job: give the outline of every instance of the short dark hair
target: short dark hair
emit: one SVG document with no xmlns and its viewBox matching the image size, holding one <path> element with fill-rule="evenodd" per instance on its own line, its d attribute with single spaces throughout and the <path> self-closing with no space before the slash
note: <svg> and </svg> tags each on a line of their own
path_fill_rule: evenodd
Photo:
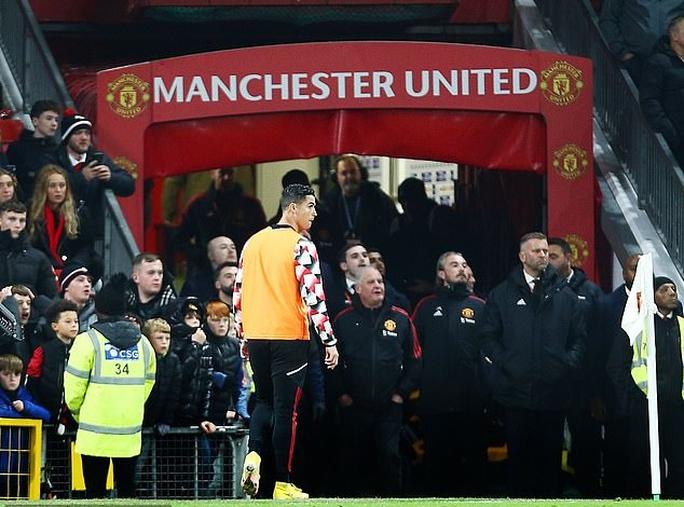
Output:
<svg viewBox="0 0 684 507">
<path fill-rule="evenodd" d="M 33 301 L 35 296 L 29 287 L 25 285 L 21 284 L 15 284 L 11 286 L 11 295 L 18 295 L 28 297 Z"/>
<path fill-rule="evenodd" d="M 27 213 L 27 208 L 25 204 L 16 200 L 12 199 L 1 204 L 0 205 L 0 214 L 7 212 L 23 213 Z"/>
<path fill-rule="evenodd" d="M 286 186 L 283 190 L 280 201 L 281 210 L 284 211 L 291 203 L 297 204 L 301 203 L 309 195 L 315 197 L 315 193 L 312 187 L 308 185 L 304 185 L 297 183 Z"/>
<path fill-rule="evenodd" d="M 30 114 L 30 118 L 38 118 L 43 113 L 47 111 L 52 111 L 58 114 L 61 114 L 61 108 L 57 102 L 52 100 L 39 100 L 34 103 L 31 109 Z"/>
<path fill-rule="evenodd" d="M 668 34 L 671 35 L 675 32 L 677 26 L 683 19 L 684 21 L 684 15 L 679 14 L 672 18 L 668 24 L 667 29 Z"/>
<path fill-rule="evenodd" d="M 519 242 L 520 246 L 521 246 L 528 241 L 534 239 L 543 240 L 547 240 L 547 239 L 546 235 L 540 232 L 529 232 L 521 237 Z"/>
<path fill-rule="evenodd" d="M 238 263 L 231 261 L 226 261 L 216 266 L 218 267 L 214 270 L 213 277 L 214 281 L 217 281 L 219 277 L 222 270 L 227 267 L 238 267 Z"/>
<path fill-rule="evenodd" d="M 361 241 L 355 240 L 357 241 L 350 241 L 345 244 L 338 252 L 337 258 L 339 263 L 346 262 L 346 253 L 352 248 L 359 246 L 366 248 Z"/>
<path fill-rule="evenodd" d="M 555 245 L 560 247 L 562 251 L 565 255 L 572 254 L 572 250 L 570 245 L 567 241 L 562 238 L 557 237 L 553 237 L 548 239 L 548 245 Z"/>
<path fill-rule="evenodd" d="M 58 322 L 62 313 L 70 311 L 76 312 L 78 315 L 78 308 L 75 303 L 65 300 L 58 300 L 49 305 L 46 309 L 44 313 L 46 319 L 48 323 L 54 323 Z"/>
</svg>

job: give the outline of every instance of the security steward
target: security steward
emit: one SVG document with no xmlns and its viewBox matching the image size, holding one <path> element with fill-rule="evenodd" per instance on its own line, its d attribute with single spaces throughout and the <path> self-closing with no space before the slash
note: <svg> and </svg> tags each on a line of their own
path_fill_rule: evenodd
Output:
<svg viewBox="0 0 684 507">
<path fill-rule="evenodd" d="M 137 457 L 140 452 L 144 404 L 154 385 L 156 366 L 155 354 L 151 345 L 134 324 L 122 317 L 127 308 L 125 298 L 127 278 L 124 274 L 115 274 L 95 297 L 95 307 L 100 320 L 89 330 L 78 335 L 74 340 L 64 377 L 65 402 L 79 426 L 76 437 L 76 451 L 82 455 L 83 471 L 87 498 L 103 498 L 106 493 L 106 480 L 111 457 L 118 498 L 135 497 L 135 470 Z"/>
<path fill-rule="evenodd" d="M 401 492 L 401 465 L 399 442 L 403 404 L 417 384 L 420 373 L 421 350 L 414 327 L 407 312 L 385 301 L 385 286 L 382 276 L 376 268 L 364 268 L 357 283 L 351 305 L 338 314 L 333 323 L 339 346 L 342 367 L 332 371 L 331 388 L 336 395 L 341 410 L 342 436 L 342 474 L 345 478 L 346 492 L 351 495 L 398 496 Z"/>
<path fill-rule="evenodd" d="M 663 494 L 668 498 L 684 498 L 684 442 L 680 436 L 684 427 L 684 348 L 682 342 L 684 335 L 684 318 L 678 315 L 679 306 L 677 287 L 671 279 L 659 275 L 654 281 L 654 298 L 657 311 L 654 316 L 659 438 L 660 445 Z M 630 367 L 625 363 L 625 369 L 630 368 L 631 377 L 630 396 L 628 473 L 629 485 L 627 496 L 646 497 L 650 494 L 649 437 L 648 402 L 648 358 L 647 341 L 638 335 L 632 347 L 632 361 Z"/>
<path fill-rule="evenodd" d="M 412 316 L 423 353 L 418 405 L 425 446 L 426 495 L 455 497 L 470 496 L 482 496 L 484 492 L 486 464 L 486 443 L 483 428 L 484 391 L 479 374 L 479 346 L 477 340 L 477 326 L 484 310 L 484 301 L 470 294 L 467 284 L 467 261 L 459 252 L 447 251 L 438 258 L 436 269 L 436 293 L 420 300 Z"/>
</svg>

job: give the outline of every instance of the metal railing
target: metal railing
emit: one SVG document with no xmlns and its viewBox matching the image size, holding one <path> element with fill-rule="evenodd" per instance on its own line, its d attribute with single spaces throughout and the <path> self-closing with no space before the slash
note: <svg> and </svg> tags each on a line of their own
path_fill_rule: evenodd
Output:
<svg viewBox="0 0 684 507">
<path fill-rule="evenodd" d="M 244 496 L 240 486 L 241 471 L 246 453 L 248 429 L 236 426 L 219 426 L 214 434 L 206 435 L 196 427 L 172 427 L 165 436 L 158 436 L 150 429 L 144 429 L 141 453 L 138 458 L 136 476 L 138 498 L 165 499 L 237 498 Z M 46 426 L 44 432 L 45 439 L 44 448 L 43 492 L 56 499 L 67 499 L 83 497 L 83 479 L 72 460 L 79 459 L 71 450 L 76 435 L 72 432 L 58 436 L 53 426 Z"/>
<path fill-rule="evenodd" d="M 118 272 L 129 273 L 131 269 L 133 258 L 139 253 L 139 249 L 128 226 L 119 204 L 112 191 L 108 189 L 105 192 L 103 202 L 105 218 L 104 223 L 104 231 L 103 256 L 105 264 L 104 269 L 104 277 L 107 278 L 111 275 Z"/>
<path fill-rule="evenodd" d="M 555 38 L 568 54 L 587 57 L 593 61 L 593 77 L 594 115 L 606 134 L 613 149 L 620 160 L 639 198 L 640 207 L 648 214 L 679 271 L 684 273 L 684 230 L 681 226 L 684 215 L 684 174 L 674 158 L 662 135 L 654 133 L 641 112 L 637 90 L 628 74 L 610 52 L 598 26 L 598 18 L 588 0 L 535 0 L 540 11 L 548 24 L 552 27 Z"/>
<path fill-rule="evenodd" d="M 33 13 L 28 0 L 1 0 L 0 5 L 0 49 L 5 63 L 11 74 L 20 97 L 14 97 L 13 101 L 18 100 L 22 103 L 11 105 L 17 109 L 27 113 L 31 105 L 37 100 L 49 98 L 58 101 L 66 106 L 73 106 L 73 102 L 67 91 L 66 87 Z"/>
</svg>

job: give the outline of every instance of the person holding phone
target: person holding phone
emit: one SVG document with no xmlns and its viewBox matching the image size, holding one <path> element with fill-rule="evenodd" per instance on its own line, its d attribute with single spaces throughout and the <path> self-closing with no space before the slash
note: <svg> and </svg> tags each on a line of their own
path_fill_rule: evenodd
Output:
<svg viewBox="0 0 684 507">
<path fill-rule="evenodd" d="M 116 196 L 126 197 L 132 195 L 135 189 L 135 179 L 123 169 L 118 166 L 103 152 L 95 149 L 92 142 L 92 122 L 86 117 L 77 113 L 72 109 L 67 109 L 63 113 L 61 142 L 55 153 L 55 162 L 67 171 L 74 197 L 77 202 L 82 200 L 93 213 L 99 222 L 94 224 L 94 231 L 97 237 L 101 237 L 103 229 L 102 217 L 103 213 L 95 212 L 102 209 L 102 201 L 104 189 L 111 189 Z"/>
</svg>

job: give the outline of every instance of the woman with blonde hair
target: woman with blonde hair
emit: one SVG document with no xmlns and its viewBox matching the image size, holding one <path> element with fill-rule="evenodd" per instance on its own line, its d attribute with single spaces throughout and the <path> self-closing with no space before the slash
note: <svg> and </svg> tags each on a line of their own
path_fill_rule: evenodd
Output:
<svg viewBox="0 0 684 507">
<path fill-rule="evenodd" d="M 92 263 L 98 261 L 98 257 L 92 248 L 93 241 L 90 226 L 90 216 L 86 207 L 76 205 L 66 171 L 58 165 L 48 164 L 43 167 L 38 174 L 30 203 L 29 220 L 29 235 L 34 246 L 44 252 L 51 261 L 58 276 L 67 262 L 79 263 L 92 269 Z"/>
</svg>

